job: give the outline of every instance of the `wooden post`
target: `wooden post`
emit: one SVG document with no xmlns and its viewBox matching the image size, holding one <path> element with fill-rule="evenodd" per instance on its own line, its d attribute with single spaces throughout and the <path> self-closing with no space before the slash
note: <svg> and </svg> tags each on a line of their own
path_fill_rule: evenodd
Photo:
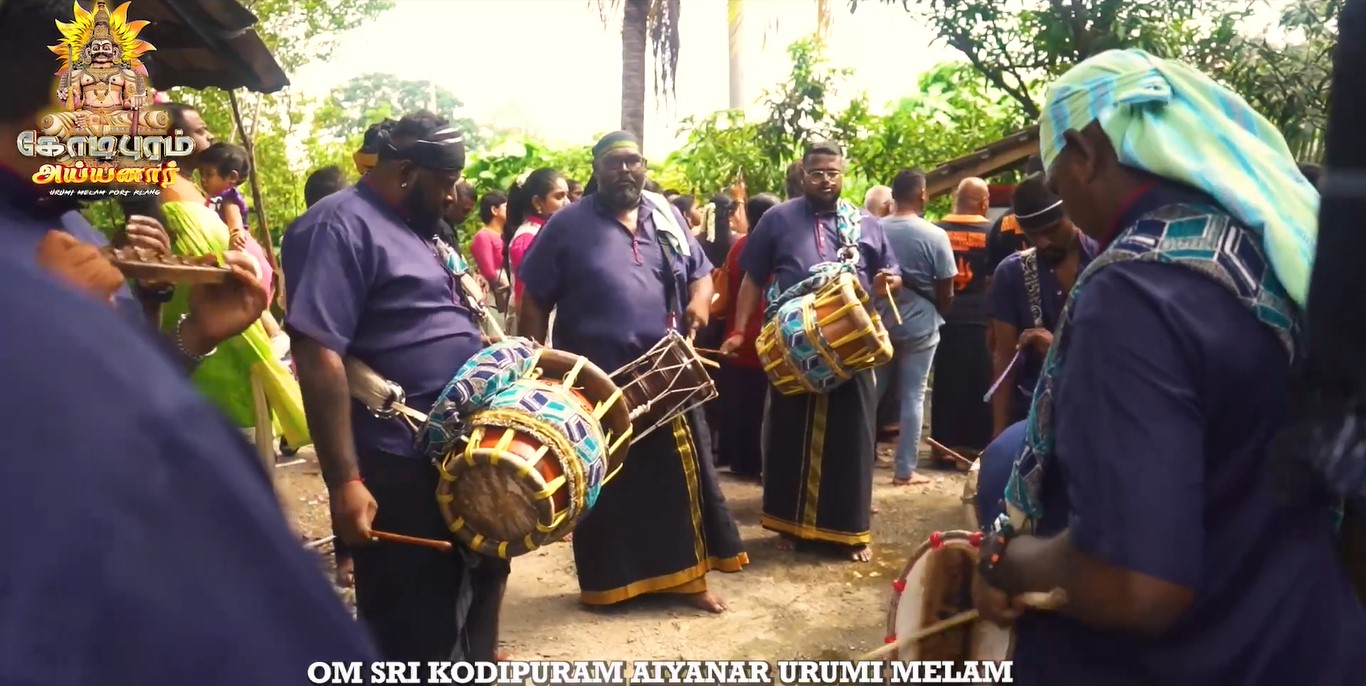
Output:
<svg viewBox="0 0 1366 686">
<path fill-rule="evenodd" d="M 228 94 L 235 127 L 241 136 L 242 142 L 252 166 L 250 180 L 253 202 L 256 210 L 257 220 L 256 240 L 261 243 L 270 266 L 275 273 L 275 278 L 278 285 L 277 291 L 280 295 L 279 301 L 283 304 L 284 280 L 273 248 L 274 242 L 266 220 L 259 171 L 254 151 L 253 136 L 249 134 L 244 124 L 238 99 L 234 90 L 229 90 Z"/>
</svg>

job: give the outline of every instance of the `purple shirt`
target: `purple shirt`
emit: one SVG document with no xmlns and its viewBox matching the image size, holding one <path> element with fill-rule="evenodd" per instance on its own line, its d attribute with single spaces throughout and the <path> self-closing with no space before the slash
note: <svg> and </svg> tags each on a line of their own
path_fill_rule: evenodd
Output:
<svg viewBox="0 0 1366 686">
<path fill-rule="evenodd" d="M 690 231 L 683 229 L 691 252 L 685 259 L 666 245 L 670 269 L 666 278 L 660 239 L 647 201 L 640 209 L 637 231 L 632 235 L 592 194 L 578 202 L 558 210 L 542 228 L 520 266 L 517 277 L 532 300 L 546 310 L 557 308 L 554 336 L 555 347 L 584 356 L 609 373 L 640 357 L 667 334 L 670 311 L 676 312 L 677 326 L 681 328 L 690 284 L 709 276 L 712 266 Z M 677 209 L 669 205 L 660 210 L 672 212 L 679 227 L 688 226 Z M 666 303 L 667 278 L 674 283 L 674 301 Z"/>
<path fill-rule="evenodd" d="M 285 234 L 282 244 L 282 267 L 286 275 L 288 307 L 286 323 L 291 332 L 308 337 L 343 356 L 353 356 L 405 390 L 408 405 L 425 413 L 464 362 L 482 347 L 481 332 L 459 294 L 457 282 L 437 258 L 433 241 L 417 234 L 364 183 L 328 196 L 307 211 Z M 419 458 L 412 432 L 400 421 L 378 419 L 353 400 L 352 420 L 357 448 Z"/>
<path fill-rule="evenodd" d="M 1077 549 L 1104 562 L 1194 590 L 1194 603 L 1171 631 L 1156 637 L 1098 631 L 1056 613 L 1030 613 L 1018 622 L 1014 669 L 1016 684 L 1057 686 L 1105 684 L 1112 686 L 1269 686 L 1273 685 L 1358 686 L 1366 681 L 1366 617 L 1337 557 L 1330 513 L 1325 508 L 1283 505 L 1275 495 L 1266 470 L 1269 443 L 1289 418 L 1289 360 L 1275 335 L 1221 285 L 1182 266 L 1149 262 L 1129 262 L 1109 266 L 1089 280 L 1069 324 L 1070 347 L 1054 405 L 1056 462 L 1043 483 L 1044 516 L 1038 532 L 1049 536 L 1068 528 Z M 1163 203 L 1161 190 L 1131 210 L 1130 219 Z"/>
<path fill-rule="evenodd" d="M 317 555 L 304 550 L 287 523 L 254 449 L 145 338 L 146 325 L 133 325 L 104 304 L 64 286 L 32 262 L 0 254 L 0 322 L 20 323 L 22 335 L 5 335 L 0 363 L 6 393 L 0 395 L 7 459 L 0 461 L 0 525 L 7 547 L 0 564 L 0 684 L 192 684 L 219 685 L 296 683 L 312 661 L 377 660 L 378 655 L 318 569 Z M 12 225 L 8 217 L 0 220 L 10 238 Z"/>
<path fill-rule="evenodd" d="M 1008 256 L 997 266 L 992 279 L 989 296 L 990 315 L 992 319 L 1011 325 L 1021 332 L 1035 326 L 1028 292 L 1024 278 L 1022 253 L 1016 252 Z M 1040 258 L 1037 262 L 1040 304 L 1044 329 L 1054 332 L 1068 294 L 1063 288 L 1050 263 Z M 1043 356 L 1031 350 L 1024 352 L 1016 372 L 1014 402 L 1028 409 L 1042 366 Z M 1081 245 L 1077 274 L 1081 274 L 1099 252 L 1099 246 L 1093 239 L 1079 234 Z"/>
<path fill-rule="evenodd" d="M 837 261 L 837 252 L 841 244 L 833 211 L 817 216 L 805 197 L 785 201 L 766 212 L 751 232 L 741 259 L 741 268 L 761 290 L 767 288 L 770 278 L 776 277 L 779 292 L 786 290 L 809 276 L 809 269 L 820 262 Z M 882 268 L 899 268 L 895 256 L 889 246 L 879 220 L 866 213 L 861 213 L 858 272 L 864 287 L 874 299 L 883 295 L 871 293 L 872 276 Z"/>
</svg>

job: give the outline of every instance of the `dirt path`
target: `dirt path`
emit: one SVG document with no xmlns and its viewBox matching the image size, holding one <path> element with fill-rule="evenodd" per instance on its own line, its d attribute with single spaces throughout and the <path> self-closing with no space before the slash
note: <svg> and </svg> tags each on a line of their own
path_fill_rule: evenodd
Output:
<svg viewBox="0 0 1366 686">
<path fill-rule="evenodd" d="M 964 528 L 961 473 L 927 470 L 934 483 L 925 486 L 891 487 L 889 471 L 878 469 L 873 498 L 880 512 L 873 517 L 874 561 L 860 565 L 807 554 L 777 551 L 773 535 L 759 528 L 760 487 L 722 476 L 722 484 L 747 546 L 752 565 L 739 574 L 710 574 L 709 585 L 727 600 L 731 611 L 718 617 L 647 598 L 607 612 L 586 612 L 577 602 L 577 587 L 570 545 L 556 544 L 516 559 L 503 609 L 502 644 L 519 659 L 604 659 L 609 660 L 842 658 L 882 645 L 890 584 L 905 564 L 912 550 L 934 530 Z M 282 499 L 304 535 L 313 540 L 329 533 L 325 492 L 310 452 L 303 452 L 304 463 L 277 469 Z M 331 552 L 322 556 L 330 578 Z"/>
</svg>

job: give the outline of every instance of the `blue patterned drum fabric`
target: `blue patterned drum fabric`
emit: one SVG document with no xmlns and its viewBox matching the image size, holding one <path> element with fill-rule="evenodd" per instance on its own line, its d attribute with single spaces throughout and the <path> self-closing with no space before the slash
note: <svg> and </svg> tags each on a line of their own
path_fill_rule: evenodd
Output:
<svg viewBox="0 0 1366 686">
<path fill-rule="evenodd" d="M 815 314 L 810 302 L 814 298 L 813 294 L 790 300 L 780 307 L 777 316 L 777 325 L 780 335 L 783 355 L 796 372 L 800 374 L 819 392 L 830 391 L 849 377 L 846 369 L 843 377 L 829 365 L 821 353 L 823 348 L 826 356 L 833 357 L 814 322 L 808 323 L 807 319 Z M 810 331 L 815 331 L 815 336 L 811 335 Z"/>
<path fill-rule="evenodd" d="M 422 436 L 425 452 L 431 459 L 439 459 L 451 449 L 464 431 L 464 417 L 487 406 L 493 397 L 533 370 L 536 356 L 536 348 L 533 342 L 524 338 L 512 338 L 494 344 L 471 357 L 456 373 L 438 397 L 431 411 Z"/>
<path fill-rule="evenodd" d="M 496 394 L 488 404 L 488 408 L 520 411 L 552 426 L 573 446 L 586 478 L 584 509 L 591 508 L 595 503 L 606 474 L 606 443 L 599 423 L 577 400 L 570 391 L 562 386 L 525 379 L 516 381 Z M 575 456 L 559 456 L 563 459 L 574 459 Z"/>
</svg>

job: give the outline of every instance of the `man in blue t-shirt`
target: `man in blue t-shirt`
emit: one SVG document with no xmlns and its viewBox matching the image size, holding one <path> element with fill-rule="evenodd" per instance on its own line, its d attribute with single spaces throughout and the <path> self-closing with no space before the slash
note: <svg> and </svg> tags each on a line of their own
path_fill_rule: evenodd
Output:
<svg viewBox="0 0 1366 686">
<path fill-rule="evenodd" d="M 893 301 L 879 300 L 877 305 L 894 347 L 893 361 L 876 371 L 879 398 L 885 402 L 889 393 L 893 394 L 899 417 L 899 438 L 894 464 L 893 485 L 927 484 L 929 478 L 915 473 L 924 416 L 924 402 L 930 369 L 940 340 L 939 329 L 944 323 L 943 315 L 953 300 L 953 280 L 958 272 L 947 232 L 921 217 L 926 199 L 925 175 L 917 170 L 903 169 L 895 177 L 891 191 L 895 204 L 893 213 L 880 221 L 887 240 L 899 266 L 904 287 Z"/>
</svg>

